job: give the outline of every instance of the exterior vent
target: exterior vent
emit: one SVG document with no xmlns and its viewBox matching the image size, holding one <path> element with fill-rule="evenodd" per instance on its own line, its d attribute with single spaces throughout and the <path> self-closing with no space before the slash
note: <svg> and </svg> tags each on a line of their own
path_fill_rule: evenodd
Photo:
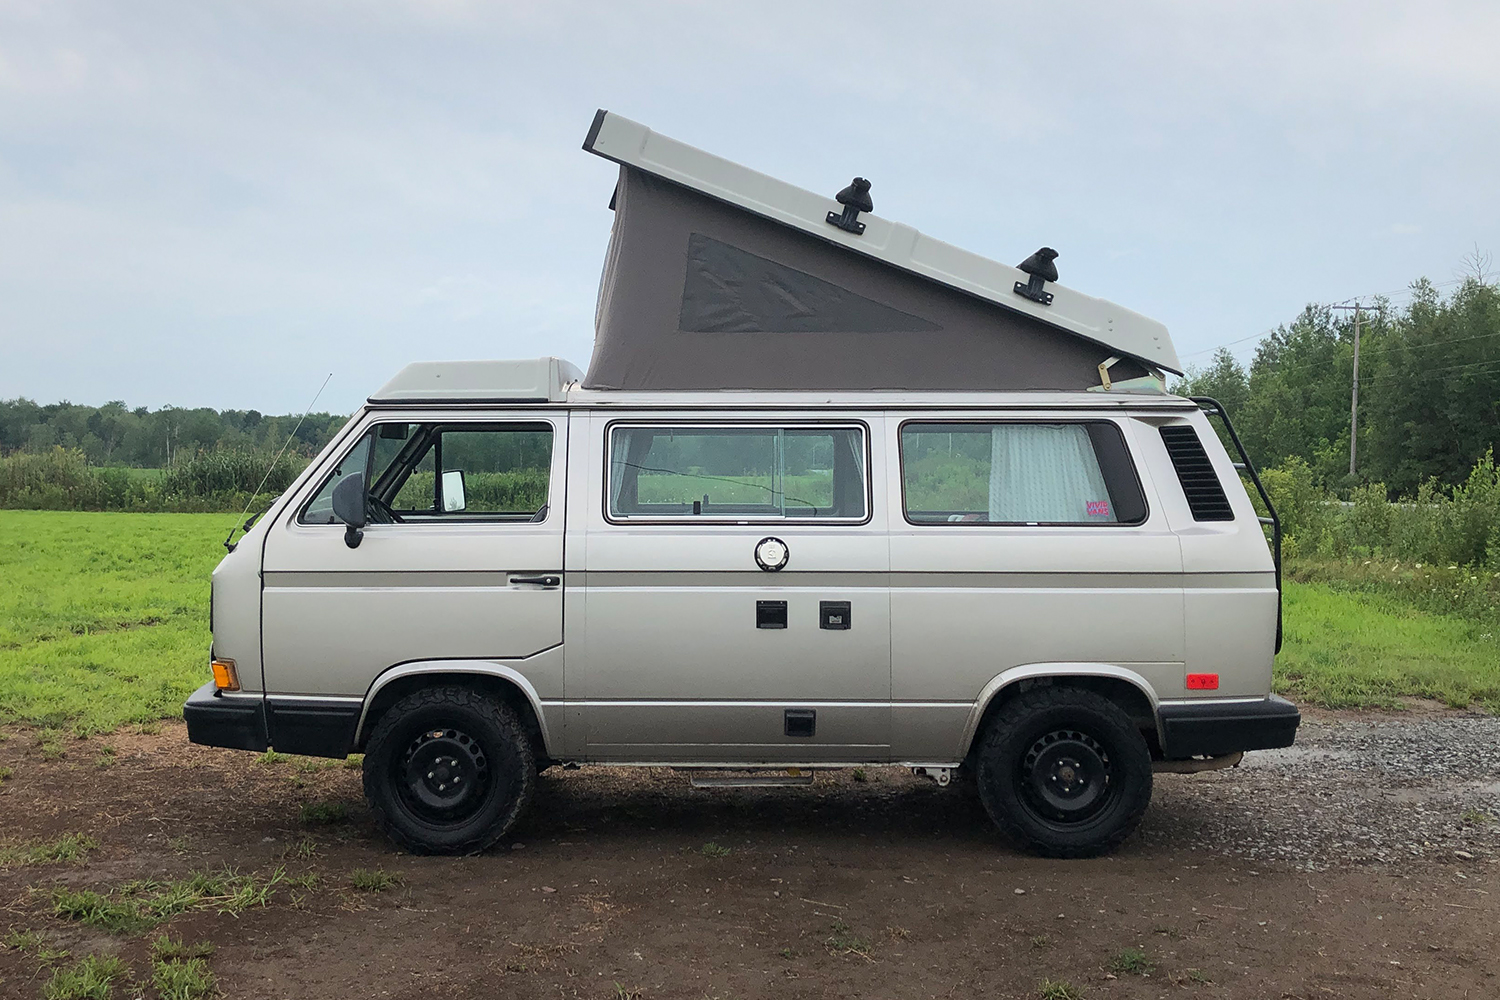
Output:
<svg viewBox="0 0 1500 1000">
<path fill-rule="evenodd" d="M 1195 521 L 1230 521 L 1235 519 L 1230 503 L 1194 428 L 1184 425 L 1171 425 L 1160 428 L 1161 435 L 1171 459 Z"/>
</svg>

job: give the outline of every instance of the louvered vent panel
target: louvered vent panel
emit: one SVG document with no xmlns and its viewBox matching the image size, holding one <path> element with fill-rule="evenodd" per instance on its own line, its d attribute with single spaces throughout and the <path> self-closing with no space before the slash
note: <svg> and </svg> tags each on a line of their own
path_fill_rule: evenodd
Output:
<svg viewBox="0 0 1500 1000">
<path fill-rule="evenodd" d="M 1161 427 L 1161 435 L 1168 451 L 1194 518 L 1198 521 L 1229 521 L 1235 519 L 1230 503 L 1194 428 L 1182 425 Z"/>
</svg>

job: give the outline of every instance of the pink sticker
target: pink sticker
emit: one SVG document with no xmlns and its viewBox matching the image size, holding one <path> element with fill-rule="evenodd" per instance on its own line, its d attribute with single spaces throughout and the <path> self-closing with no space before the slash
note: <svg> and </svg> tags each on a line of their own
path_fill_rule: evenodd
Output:
<svg viewBox="0 0 1500 1000">
<path fill-rule="evenodd" d="M 1106 501 L 1088 501 L 1086 504 L 1086 511 L 1088 516 L 1095 516 L 1106 517 L 1110 515 L 1109 503 Z"/>
</svg>

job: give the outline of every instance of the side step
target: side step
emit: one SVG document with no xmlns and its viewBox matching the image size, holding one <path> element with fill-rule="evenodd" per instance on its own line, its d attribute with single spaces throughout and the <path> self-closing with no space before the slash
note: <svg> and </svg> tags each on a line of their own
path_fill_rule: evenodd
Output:
<svg viewBox="0 0 1500 1000">
<path fill-rule="evenodd" d="M 813 783 L 814 776 L 810 773 L 803 773 L 794 775 L 768 772 L 761 774 L 729 775 L 694 775 L 689 779 L 693 788 L 741 788 L 809 786 Z"/>
</svg>

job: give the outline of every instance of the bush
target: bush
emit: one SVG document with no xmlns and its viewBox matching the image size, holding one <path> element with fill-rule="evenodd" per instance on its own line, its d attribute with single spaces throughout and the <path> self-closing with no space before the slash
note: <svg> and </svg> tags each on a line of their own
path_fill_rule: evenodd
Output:
<svg viewBox="0 0 1500 1000">
<path fill-rule="evenodd" d="M 158 474 L 154 471 L 90 466 L 82 450 L 57 447 L 38 453 L 19 452 L 0 458 L 0 508 L 10 509 L 211 512 L 240 512 L 247 504 L 263 506 L 288 487 L 307 461 L 299 456 L 284 455 L 265 476 L 272 457 L 252 452 L 222 449 L 200 453 L 182 465 Z M 266 477 L 265 489 L 253 498 L 250 492 Z"/>
<path fill-rule="evenodd" d="M 198 453 L 184 463 L 168 470 L 163 485 L 165 493 L 189 497 L 205 497 L 217 495 L 247 495 L 264 481 L 266 490 L 274 497 L 287 489 L 306 464 L 306 459 L 284 454 L 272 464 L 272 456 L 249 451 L 222 448 Z"/>
<path fill-rule="evenodd" d="M 1355 487 L 1351 492 L 1351 503 L 1342 509 L 1337 519 L 1337 530 L 1334 544 L 1341 555 L 1356 551 L 1362 554 L 1373 554 L 1389 547 L 1391 542 L 1392 507 L 1383 483 L 1371 483 Z"/>
<path fill-rule="evenodd" d="M 1318 485 L 1311 469 L 1299 459 L 1290 459 L 1282 467 L 1264 470 L 1261 477 L 1282 520 L 1286 558 L 1339 557 L 1368 557 L 1434 565 L 1500 570 L 1500 471 L 1489 451 L 1475 463 L 1466 482 L 1448 492 L 1434 480 L 1420 485 L 1415 496 L 1390 502 L 1385 484 L 1369 483 L 1352 488 L 1349 503 L 1341 503 Z"/>
<path fill-rule="evenodd" d="M 1284 555 L 1289 558 L 1301 553 L 1315 552 L 1323 542 L 1331 514 L 1330 497 L 1318 483 L 1311 468 L 1301 458 L 1291 458 L 1281 467 L 1264 470 L 1261 474 L 1262 482 L 1271 498 L 1282 524 Z"/>
</svg>

